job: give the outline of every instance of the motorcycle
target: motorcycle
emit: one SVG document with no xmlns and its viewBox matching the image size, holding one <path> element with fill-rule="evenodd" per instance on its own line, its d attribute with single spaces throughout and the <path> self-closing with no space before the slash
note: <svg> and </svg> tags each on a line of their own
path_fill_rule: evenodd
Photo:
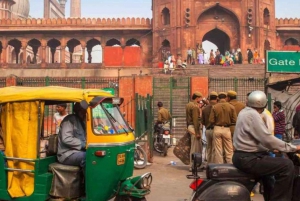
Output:
<svg viewBox="0 0 300 201">
<path fill-rule="evenodd" d="M 190 199 L 192 201 L 251 201 L 250 194 L 253 188 L 260 179 L 253 175 L 247 174 L 241 171 L 236 168 L 231 164 L 208 164 L 206 172 L 206 179 L 199 177 L 197 173 L 197 167 L 201 166 L 202 160 L 202 155 L 198 153 L 194 153 L 192 156 L 193 166 L 192 171 L 192 175 L 187 175 L 187 179 L 193 179 L 193 181 L 190 185 L 190 187 L 193 191 L 192 195 Z M 295 168 L 296 174 L 293 187 L 293 197 L 292 201 L 299 200 L 300 194 L 299 190 L 300 186 L 300 154 L 294 152 L 287 154 L 289 158 L 293 161 Z M 300 145 L 300 140 L 295 140 L 291 143 L 295 145 Z"/>
<path fill-rule="evenodd" d="M 154 133 L 153 138 L 154 136 L 153 142 L 153 146 L 156 152 L 163 154 L 163 156 L 167 156 L 168 148 L 170 147 L 171 143 L 171 132 L 170 123 L 168 122 L 166 122 L 162 124 L 157 124 L 154 129 Z"/>
</svg>

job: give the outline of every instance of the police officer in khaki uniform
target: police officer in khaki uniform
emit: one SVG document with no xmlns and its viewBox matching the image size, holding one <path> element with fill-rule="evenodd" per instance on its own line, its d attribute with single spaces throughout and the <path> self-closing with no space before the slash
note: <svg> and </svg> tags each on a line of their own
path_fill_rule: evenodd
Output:
<svg viewBox="0 0 300 201">
<path fill-rule="evenodd" d="M 158 105 L 158 116 L 157 123 L 161 123 L 159 124 L 169 122 L 171 118 L 172 118 L 170 113 L 167 109 L 163 107 L 163 103 L 162 102 L 158 102 L 157 107 Z"/>
<path fill-rule="evenodd" d="M 157 104 L 158 108 L 158 117 L 155 125 L 154 128 L 155 131 L 159 131 L 160 134 L 162 132 L 161 128 L 163 125 L 166 126 L 170 126 L 170 119 L 172 118 L 170 113 L 167 109 L 163 107 L 163 103 L 159 101 Z"/>
<path fill-rule="evenodd" d="M 196 92 L 192 95 L 192 99 L 186 106 L 186 117 L 188 132 L 190 133 L 191 137 L 191 141 L 190 160 L 190 165 L 192 166 L 191 155 L 194 153 L 202 153 L 202 143 L 201 139 L 200 120 L 200 114 L 199 103 L 202 99 L 202 95 L 200 92 Z M 190 172 L 192 168 L 192 167 L 190 167 Z"/>
<path fill-rule="evenodd" d="M 241 110 L 245 108 L 245 104 L 237 100 L 237 92 L 236 92 L 232 90 L 231 90 L 227 92 L 227 99 L 226 99 L 230 104 L 234 106 L 237 116 L 239 115 L 237 114 L 239 114 Z M 235 126 L 235 125 L 231 126 L 230 125 L 230 130 L 233 137 Z"/>
<path fill-rule="evenodd" d="M 215 105 L 212 108 L 209 119 L 209 124 L 214 125 L 213 136 L 213 145 L 215 149 L 215 153 L 213 158 L 213 163 L 219 164 L 228 163 L 232 163 L 233 147 L 232 142 L 232 138 L 229 126 L 234 125 L 235 125 L 237 118 L 236 112 L 234 107 L 225 100 L 227 96 L 225 92 L 220 92 L 218 96 L 219 98 L 219 102 Z M 225 156 L 225 162 L 224 159 L 224 154 Z"/>
<path fill-rule="evenodd" d="M 202 114 L 202 125 L 204 125 L 206 129 L 205 128 L 205 133 L 207 144 L 206 150 L 207 154 L 207 163 L 212 163 L 213 161 L 213 148 L 214 148 L 212 143 L 213 139 L 213 132 L 214 126 L 210 124 L 209 119 L 210 113 L 212 108 L 216 103 L 217 105 L 217 100 L 218 96 L 217 92 L 213 91 L 210 94 L 209 100 L 209 104 L 203 109 Z"/>
</svg>

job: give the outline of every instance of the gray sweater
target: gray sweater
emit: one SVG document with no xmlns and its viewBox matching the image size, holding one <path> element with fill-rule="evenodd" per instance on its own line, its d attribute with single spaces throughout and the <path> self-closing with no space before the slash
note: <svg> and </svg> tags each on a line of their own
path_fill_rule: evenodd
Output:
<svg viewBox="0 0 300 201">
<path fill-rule="evenodd" d="M 85 147 L 86 141 L 86 135 L 85 128 L 83 128 L 83 124 L 81 124 L 81 121 L 78 116 L 77 116 L 73 114 L 66 116 L 62 122 L 61 121 L 60 129 L 58 137 L 58 150 L 57 157 L 59 162 L 63 163 L 65 159 L 74 153 L 79 152 Z"/>
<path fill-rule="evenodd" d="M 234 133 L 233 142 L 235 149 L 239 151 L 252 152 L 261 152 L 271 150 L 278 150 L 284 152 L 291 152 L 296 151 L 296 146 L 290 144 L 278 139 L 272 134 L 269 132 L 260 115 L 255 109 L 249 107 L 245 107 L 239 114 L 236 125 Z"/>
</svg>

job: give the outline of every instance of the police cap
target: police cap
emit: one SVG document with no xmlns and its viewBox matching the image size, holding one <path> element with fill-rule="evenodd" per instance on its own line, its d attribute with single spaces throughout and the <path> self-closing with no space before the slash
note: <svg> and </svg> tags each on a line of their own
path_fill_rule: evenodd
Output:
<svg viewBox="0 0 300 201">
<path fill-rule="evenodd" d="M 237 96 L 237 92 L 236 92 L 232 90 L 231 90 L 227 92 L 227 96 Z"/>
</svg>

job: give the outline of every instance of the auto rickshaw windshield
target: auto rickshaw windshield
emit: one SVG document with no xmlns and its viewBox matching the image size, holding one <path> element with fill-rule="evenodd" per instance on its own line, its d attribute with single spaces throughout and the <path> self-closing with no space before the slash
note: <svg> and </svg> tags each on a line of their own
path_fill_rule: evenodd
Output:
<svg viewBox="0 0 300 201">
<path fill-rule="evenodd" d="M 117 105 L 109 103 L 101 103 L 92 109 L 93 125 L 93 130 L 96 135 L 105 134 L 103 135 L 114 134 L 119 134 L 131 132 L 130 128 L 126 122 L 121 114 L 119 109 Z"/>
</svg>

